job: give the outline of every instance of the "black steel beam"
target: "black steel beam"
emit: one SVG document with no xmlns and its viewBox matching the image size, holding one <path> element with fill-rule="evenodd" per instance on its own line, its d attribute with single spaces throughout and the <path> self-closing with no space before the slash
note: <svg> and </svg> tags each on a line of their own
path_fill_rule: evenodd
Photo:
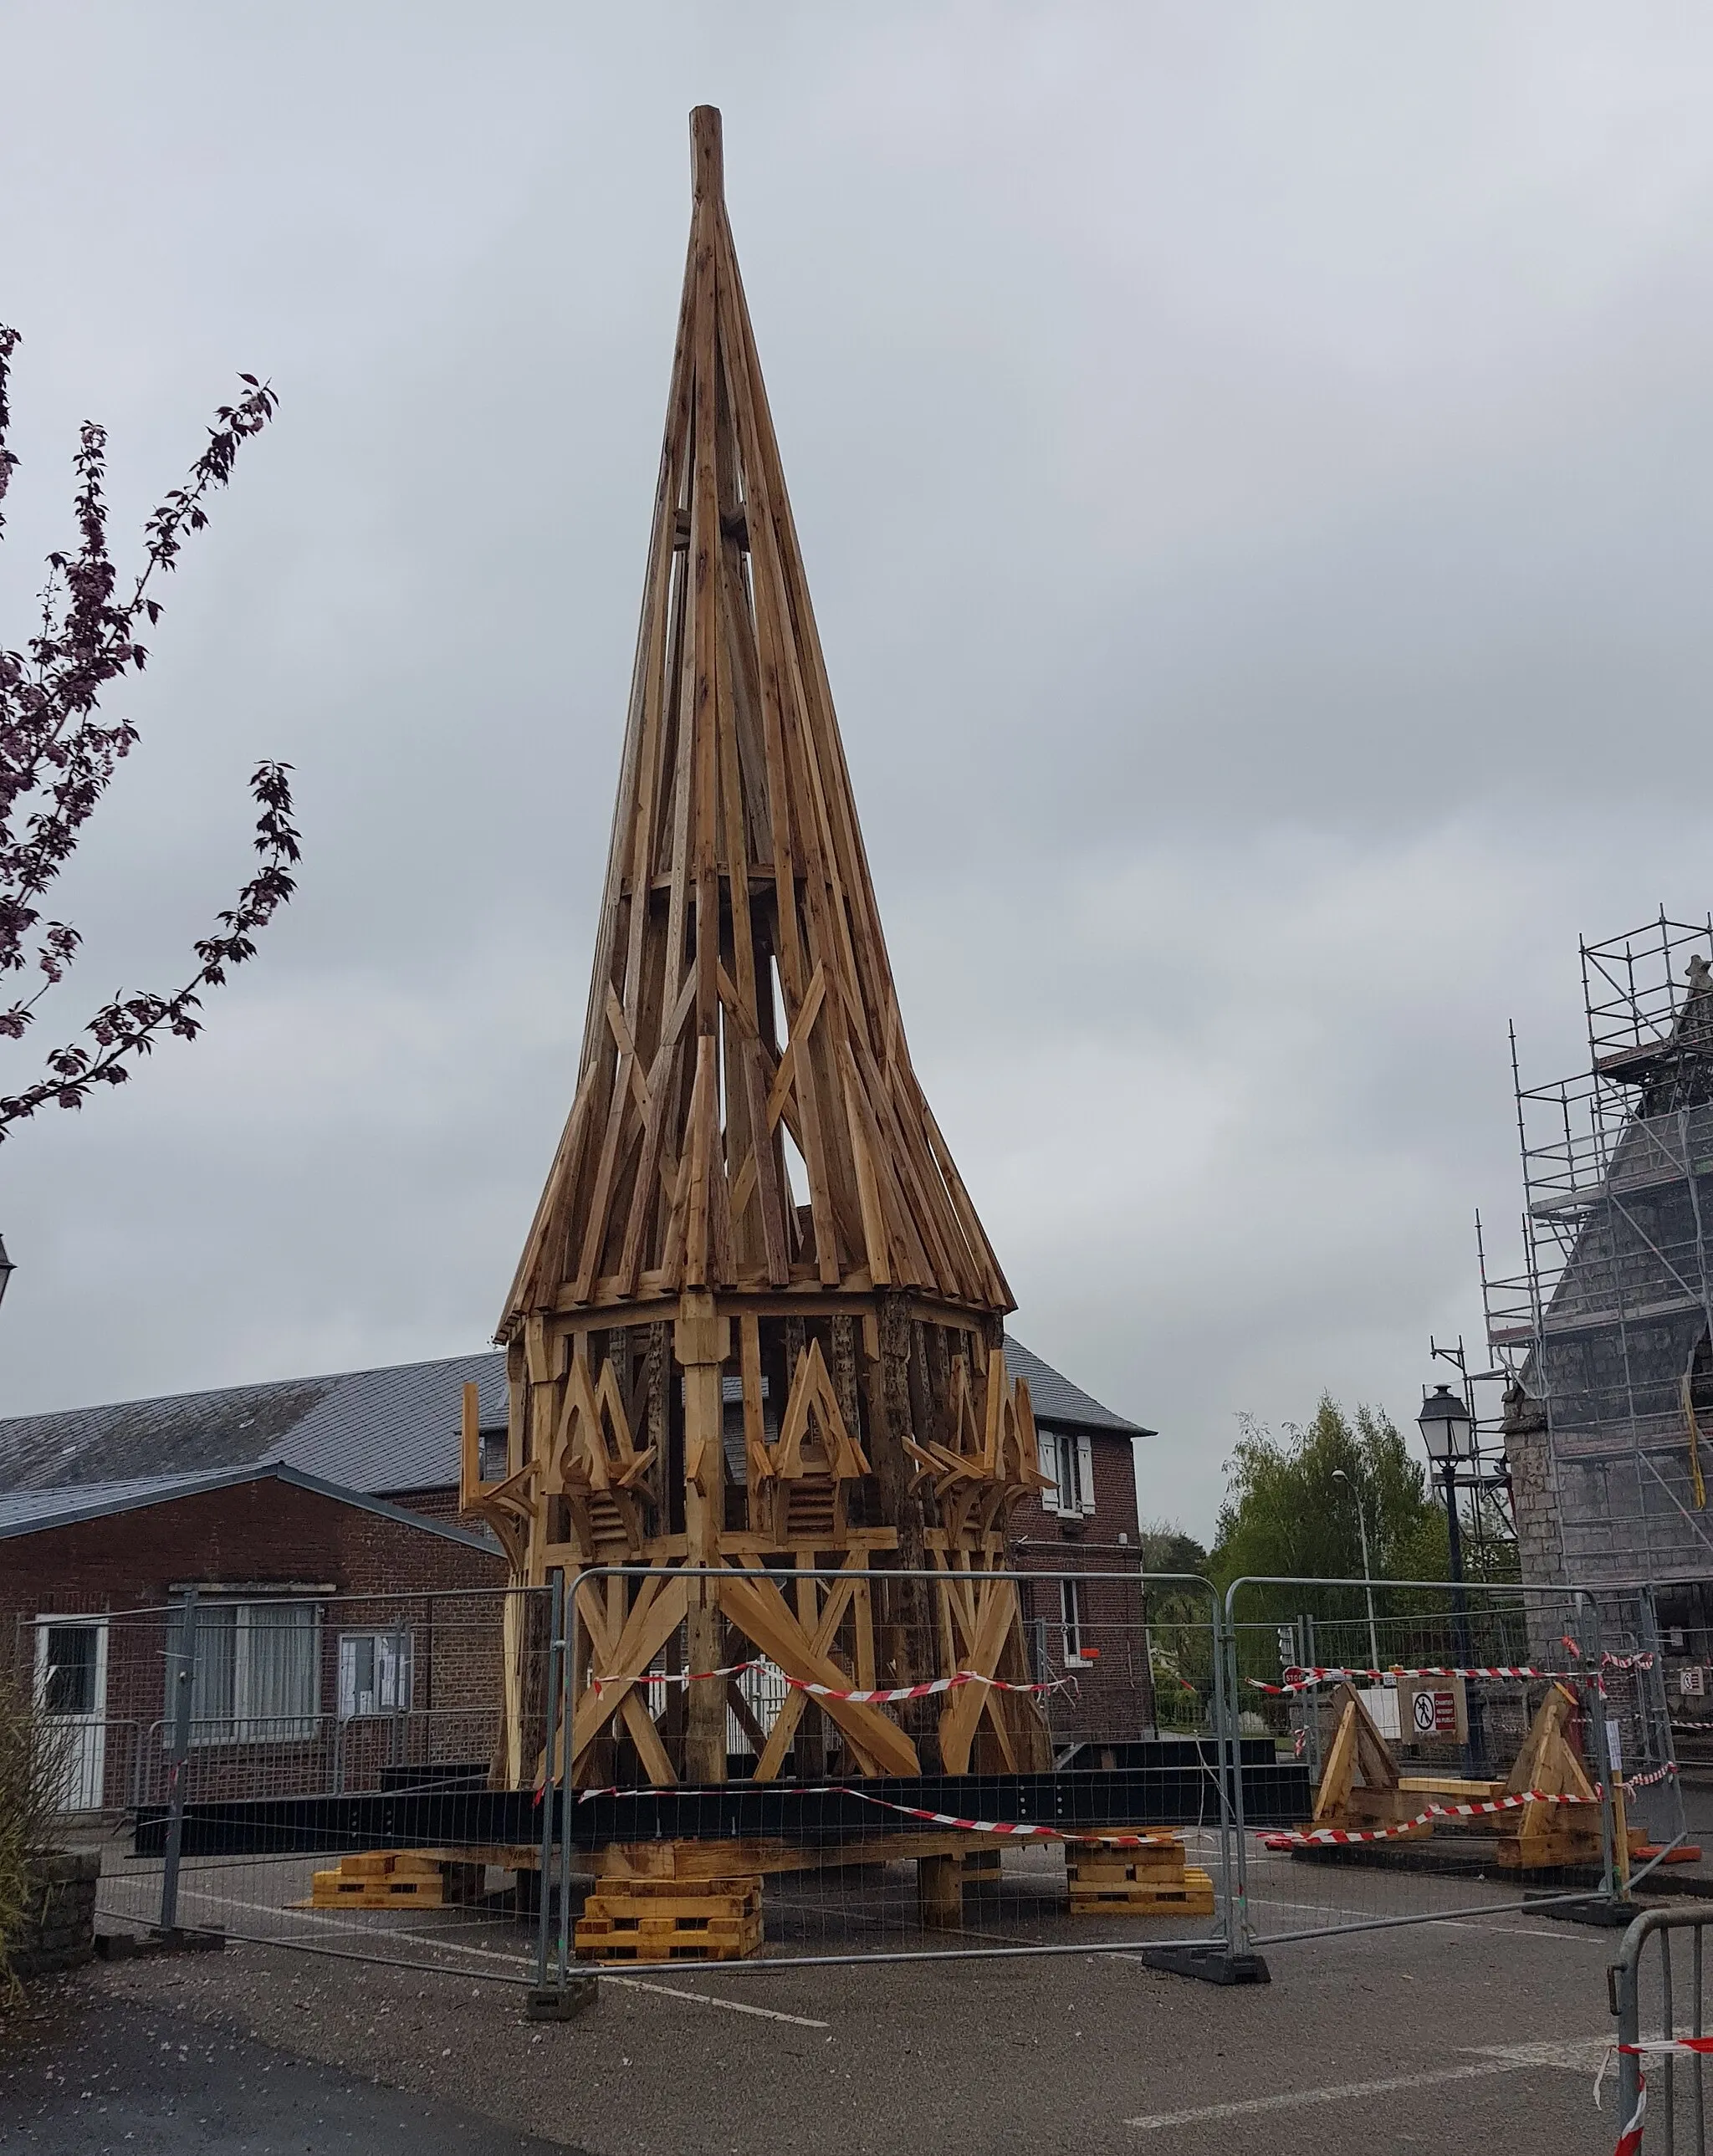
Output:
<svg viewBox="0 0 1713 2156">
<path fill-rule="evenodd" d="M 576 1795 L 570 1811 L 570 1840 L 579 1848 L 656 1840 L 783 1839 L 813 1845 L 861 1835 L 918 1830 L 926 1823 L 908 1815 L 923 1810 L 961 1819 L 1046 1825 L 1072 1831 L 1108 1827 L 1217 1825 L 1219 1815 L 1218 1771 L 1212 1746 L 1169 1743 L 1124 1745 L 1123 1763 L 1108 1769 L 877 1779 L 837 1785 L 738 1782 L 708 1787 Z M 370 1792 L 187 1803 L 182 1847 L 184 1855 L 309 1854 L 374 1848 L 539 1845 L 543 1821 L 535 1792 L 471 1788 L 467 1781 L 434 1782 L 426 1768 L 419 1783 Z M 1242 1746 L 1245 1819 L 1255 1826 L 1289 1825 L 1306 1816 L 1311 1801 L 1305 1766 L 1274 1758 L 1270 1742 Z M 136 1812 L 135 1855 L 157 1857 L 164 1849 L 167 1807 L 151 1804 Z"/>
</svg>

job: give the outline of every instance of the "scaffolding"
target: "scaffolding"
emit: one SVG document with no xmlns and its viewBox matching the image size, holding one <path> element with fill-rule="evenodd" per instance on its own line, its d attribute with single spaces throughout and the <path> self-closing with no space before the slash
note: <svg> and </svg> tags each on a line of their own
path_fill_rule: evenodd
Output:
<svg viewBox="0 0 1713 2156">
<path fill-rule="evenodd" d="M 1642 931 L 1580 947 L 1590 1059 L 1582 1075 L 1542 1087 L 1524 1086 L 1512 1029 L 1512 1065 L 1524 1179 L 1523 1271 L 1510 1279 L 1491 1276 L 1480 1251 L 1489 1339 L 1496 1363 L 1509 1373 L 1504 1430 L 1525 1577 L 1692 1584 L 1713 1597 L 1713 1517 L 1705 1496 L 1713 1403 L 1713 915 L 1699 925 L 1671 920 L 1663 911 Z"/>
</svg>

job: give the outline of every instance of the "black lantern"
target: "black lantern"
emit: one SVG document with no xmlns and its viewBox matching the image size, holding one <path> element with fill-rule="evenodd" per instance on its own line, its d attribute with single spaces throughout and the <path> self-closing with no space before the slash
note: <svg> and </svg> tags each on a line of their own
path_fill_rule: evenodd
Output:
<svg viewBox="0 0 1713 2156">
<path fill-rule="evenodd" d="M 1473 1423 L 1465 1403 L 1442 1383 L 1424 1401 L 1417 1419 L 1426 1448 L 1435 1469 L 1443 1474 L 1448 1466 L 1453 1470 L 1474 1457 Z"/>
</svg>

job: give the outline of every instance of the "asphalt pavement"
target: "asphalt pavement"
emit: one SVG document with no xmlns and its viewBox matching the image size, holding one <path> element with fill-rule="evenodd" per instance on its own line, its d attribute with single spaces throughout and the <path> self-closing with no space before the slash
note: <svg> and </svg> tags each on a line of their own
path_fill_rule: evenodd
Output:
<svg viewBox="0 0 1713 2156">
<path fill-rule="evenodd" d="M 0 2146 L 40 2155 L 116 2150 L 131 2156 L 275 2156 L 275 2152 L 409 2148 L 413 2156 L 569 2148 L 590 2156 L 764 2156 L 834 2148 L 850 2156 L 916 2156 L 942 2148 L 1043 2156 L 1186 2152 L 1186 2156 L 1372 2156 L 1376 2149 L 1561 2156 L 1612 2149 L 1616 2136 L 1610 2084 L 1602 2113 L 1591 2095 L 1608 2033 L 1603 1974 L 1614 1936 L 1515 1914 L 1463 1919 L 1273 1948 L 1271 1986 L 1224 1990 L 1155 1973 L 1124 1954 L 712 1974 L 678 1966 L 604 1981 L 599 2006 L 567 2025 L 527 2023 L 518 1988 L 240 1945 L 225 1954 L 100 1966 L 64 1986 L 0 2077 Z"/>
</svg>

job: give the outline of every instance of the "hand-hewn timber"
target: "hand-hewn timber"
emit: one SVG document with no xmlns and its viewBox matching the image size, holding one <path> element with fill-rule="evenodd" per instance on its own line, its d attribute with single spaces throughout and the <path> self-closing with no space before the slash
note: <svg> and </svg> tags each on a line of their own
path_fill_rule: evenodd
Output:
<svg viewBox="0 0 1713 2156">
<path fill-rule="evenodd" d="M 691 234 L 583 1052 L 574 1096 L 501 1321 L 512 1390 L 506 1476 L 485 1481 L 472 1422 L 465 1448 L 464 1504 L 499 1534 L 520 1585 L 565 1573 L 578 1614 L 571 1779 L 717 1781 L 727 1774 L 728 1714 L 738 1720 L 764 1780 L 786 1771 L 861 1775 L 1047 1765 L 1046 1726 L 1033 1699 L 983 1685 L 894 1709 L 790 1694 L 780 1704 L 723 1682 L 647 1683 L 764 1656 L 789 1677 L 850 1690 L 903 1685 L 964 1669 L 1014 1681 L 1027 1674 L 1016 1595 L 994 1584 L 1016 1501 L 1042 1485 L 1028 1391 L 1006 1373 L 1001 1322 L 1013 1299 L 912 1065 L 726 209 L 719 114 L 693 113 Z M 539 1743 L 514 1671 L 496 1779 L 532 1779 Z M 937 1579 L 828 1582 L 854 1558 Z M 592 1568 L 646 1566 L 648 1579 L 577 1584 Z M 689 1567 L 674 1599 L 656 1574 Z"/>
</svg>

